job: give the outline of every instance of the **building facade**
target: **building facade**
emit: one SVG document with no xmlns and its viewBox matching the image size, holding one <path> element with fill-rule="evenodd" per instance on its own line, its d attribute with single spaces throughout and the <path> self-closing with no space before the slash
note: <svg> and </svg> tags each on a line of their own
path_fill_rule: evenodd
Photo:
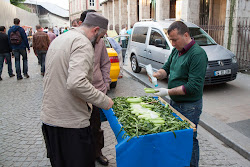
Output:
<svg viewBox="0 0 250 167">
<path fill-rule="evenodd" d="M 31 12 L 37 14 L 37 15 L 39 19 L 39 24 L 43 27 L 56 27 L 54 26 L 61 27 L 68 27 L 70 26 L 69 21 L 69 11 L 58 6 L 57 5 L 46 2 L 41 2 L 29 0 L 26 0 L 23 4 L 31 10 Z"/>
<path fill-rule="evenodd" d="M 73 19 L 80 18 L 81 13 L 86 10 L 91 9 L 95 10 L 99 13 L 101 13 L 101 9 L 100 5 L 99 0 L 69 0 L 69 19 L 71 23 Z"/>
</svg>

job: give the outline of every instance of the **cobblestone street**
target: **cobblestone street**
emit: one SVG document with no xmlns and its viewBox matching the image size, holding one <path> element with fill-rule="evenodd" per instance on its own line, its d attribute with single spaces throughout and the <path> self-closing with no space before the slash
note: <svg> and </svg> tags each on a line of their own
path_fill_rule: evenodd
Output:
<svg viewBox="0 0 250 167">
<path fill-rule="evenodd" d="M 29 72 L 30 78 L 17 81 L 16 77 L 9 78 L 7 74 L 7 66 L 5 63 L 2 75 L 3 80 L 0 83 L 0 153 L 0 167 L 8 167 L 15 166 L 20 167 L 43 166 L 41 167 L 50 166 L 50 162 L 46 157 L 46 151 L 41 130 L 40 110 L 42 101 L 42 82 L 43 78 L 40 74 L 40 67 L 37 63 L 37 60 L 33 52 L 28 55 L 29 59 Z M 198 129 L 200 142 L 200 167 L 207 167 L 217 166 L 226 167 L 245 167 L 250 166 L 250 162 L 242 157 L 237 153 L 215 138 L 200 126 Z M 117 88 L 110 91 L 109 94 L 111 97 L 120 96 L 138 96 L 145 95 L 144 91 L 140 91 L 145 87 L 129 76 L 125 74 L 123 79 L 119 80 Z M 105 134 L 105 146 L 103 149 L 103 154 L 110 160 L 109 167 L 116 167 L 115 154 L 115 146 L 117 143 L 114 135 L 107 121 L 102 124 Z M 14 59 L 12 59 L 13 69 L 15 72 Z M 97 167 L 102 166 L 96 163 Z"/>
</svg>

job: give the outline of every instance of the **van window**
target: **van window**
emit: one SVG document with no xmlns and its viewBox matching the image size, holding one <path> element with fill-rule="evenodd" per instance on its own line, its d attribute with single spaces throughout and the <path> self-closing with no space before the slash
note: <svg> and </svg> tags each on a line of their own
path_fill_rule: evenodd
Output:
<svg viewBox="0 0 250 167">
<path fill-rule="evenodd" d="M 133 33 L 132 37 L 132 41 L 141 43 L 145 43 L 148 29 L 148 27 L 135 27 Z"/>
<path fill-rule="evenodd" d="M 201 46 L 216 45 L 216 42 L 206 33 L 200 28 L 189 28 L 191 38 L 192 37 L 193 37 L 196 43 Z"/>
<path fill-rule="evenodd" d="M 168 50 L 170 49 L 166 41 L 165 37 L 161 34 L 159 30 L 155 29 L 152 29 L 150 34 L 150 38 L 149 45 L 153 45 L 157 47 L 160 47 L 164 49 L 168 49 Z"/>
</svg>

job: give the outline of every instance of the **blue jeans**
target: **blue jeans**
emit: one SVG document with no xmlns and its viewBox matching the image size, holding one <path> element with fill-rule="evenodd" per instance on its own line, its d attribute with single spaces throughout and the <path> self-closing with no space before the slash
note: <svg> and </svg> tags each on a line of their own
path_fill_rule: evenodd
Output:
<svg viewBox="0 0 250 167">
<path fill-rule="evenodd" d="M 18 78 L 22 77 L 21 73 L 20 60 L 20 55 L 22 55 L 23 63 L 23 74 L 25 74 L 25 76 L 28 72 L 28 65 L 27 54 L 26 49 L 13 49 L 13 51 L 15 58 L 15 65 L 17 77 Z"/>
<path fill-rule="evenodd" d="M 127 41 L 126 40 L 122 40 L 122 48 L 127 48 L 127 42 L 126 44 Z"/>
<path fill-rule="evenodd" d="M 8 73 L 10 77 L 13 73 L 12 66 L 11 57 L 10 53 L 0 53 L 0 78 L 1 76 L 4 62 L 4 58 L 6 58 L 8 66 Z"/>
<path fill-rule="evenodd" d="M 202 99 L 199 100 L 195 102 L 185 102 L 181 103 L 172 101 L 171 99 L 170 104 L 170 105 L 187 118 L 196 125 L 196 129 L 197 128 L 201 113 L 202 113 L 202 108 L 203 104 L 202 103 Z M 193 135 L 193 145 L 192 156 L 190 164 L 191 167 L 198 167 L 199 165 L 199 145 L 197 137 L 197 130 Z"/>
<path fill-rule="evenodd" d="M 39 57 L 41 65 L 41 73 L 44 73 L 45 71 L 45 59 L 47 51 L 37 51 L 37 56 Z"/>
</svg>

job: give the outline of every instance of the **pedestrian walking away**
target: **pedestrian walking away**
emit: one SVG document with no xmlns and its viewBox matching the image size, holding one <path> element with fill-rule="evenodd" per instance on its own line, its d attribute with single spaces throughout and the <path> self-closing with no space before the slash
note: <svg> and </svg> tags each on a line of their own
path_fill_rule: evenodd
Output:
<svg viewBox="0 0 250 167">
<path fill-rule="evenodd" d="M 1 82 L 2 78 L 1 76 L 4 63 L 4 60 L 6 60 L 6 64 L 8 65 L 8 73 L 10 77 L 16 76 L 13 73 L 12 67 L 11 56 L 11 52 L 12 50 L 10 45 L 9 44 L 8 35 L 6 33 L 6 28 L 4 26 L 0 26 L 0 80 Z"/>
<path fill-rule="evenodd" d="M 33 36 L 33 49 L 35 54 L 39 57 L 38 59 L 40 60 L 41 66 L 41 75 L 44 76 L 45 68 L 45 59 L 48 48 L 50 44 L 50 40 L 48 34 L 44 33 L 41 26 L 40 25 L 36 25 L 36 29 L 37 31 Z"/>
<path fill-rule="evenodd" d="M 59 35 L 59 31 L 56 25 L 53 29 L 53 31 L 57 37 Z"/>
<path fill-rule="evenodd" d="M 169 76 L 168 81 L 168 89 L 164 88 L 155 89 L 159 93 L 155 93 L 155 95 L 160 96 L 165 96 L 169 95 L 171 99 L 170 104 L 178 111 L 194 123 L 197 127 L 202 109 L 202 102 L 203 88 L 205 77 L 208 59 L 206 53 L 190 36 L 188 27 L 181 21 L 177 21 L 172 23 L 168 29 L 168 35 L 171 42 L 174 47 L 167 61 L 162 68 L 152 75 L 158 79 L 163 79 Z M 193 137 L 193 145 L 192 156 L 190 164 L 191 167 L 199 167 L 199 144 L 197 138 L 197 132 L 194 132 Z"/>
<path fill-rule="evenodd" d="M 120 36 L 122 43 L 122 48 L 127 48 L 127 38 L 123 36 L 121 38 Z M 120 31 L 120 35 L 126 35 L 127 33 L 127 26 L 123 26 L 125 27 Z M 123 59 L 124 59 L 124 58 L 123 57 Z M 124 62 L 123 61 L 123 63 L 124 63 Z"/>
<path fill-rule="evenodd" d="M 111 79 L 110 78 L 110 68 L 111 64 L 109 58 L 106 48 L 106 46 L 102 38 L 99 41 L 95 43 L 95 53 L 94 51 L 95 59 L 93 75 L 93 79 L 92 83 L 95 88 L 101 91 L 105 94 L 107 93 L 107 92 L 110 88 Z M 107 166 L 109 162 L 107 158 L 103 155 L 101 150 L 104 146 L 104 136 L 103 131 L 101 128 L 100 112 L 102 112 L 101 108 L 97 107 L 98 106 L 93 105 L 93 109 L 90 120 L 90 127 L 93 134 L 94 147 L 95 159 L 101 164 Z M 83 23 L 86 17 L 87 13 L 93 12 L 97 12 L 94 10 L 85 10 L 81 15 L 80 19 Z"/>
<path fill-rule="evenodd" d="M 56 37 L 55 33 L 53 33 L 53 30 L 54 29 L 50 28 L 48 29 L 48 33 L 47 33 L 49 37 L 51 43 Z"/>
<path fill-rule="evenodd" d="M 30 48 L 29 46 L 27 37 L 25 32 L 23 28 L 21 27 L 20 26 L 20 20 L 17 18 L 15 18 L 14 21 L 14 25 L 9 29 L 8 34 L 9 39 L 10 43 L 15 59 L 15 65 L 17 77 L 17 80 L 23 79 L 22 75 L 21 74 L 20 60 L 20 56 L 22 55 L 23 65 L 23 73 L 26 78 L 29 78 L 28 71 L 28 61 L 26 48 L 28 49 L 28 53 L 30 53 Z"/>
<path fill-rule="evenodd" d="M 92 104 L 100 108 L 109 109 L 113 106 L 113 101 L 104 93 L 95 88 L 92 84 L 94 65 L 94 47 L 106 33 L 107 32 L 108 20 L 96 12 L 88 13 L 84 22 L 80 27 L 73 27 L 72 29 L 56 38 L 51 44 L 46 55 L 43 100 L 42 104 L 41 119 L 43 123 L 42 128 L 44 138 L 47 150 L 47 155 L 50 159 L 52 167 L 95 167 L 95 162 L 94 145 L 93 141 L 92 130 L 90 127 L 90 120 L 92 109 Z"/>
</svg>

